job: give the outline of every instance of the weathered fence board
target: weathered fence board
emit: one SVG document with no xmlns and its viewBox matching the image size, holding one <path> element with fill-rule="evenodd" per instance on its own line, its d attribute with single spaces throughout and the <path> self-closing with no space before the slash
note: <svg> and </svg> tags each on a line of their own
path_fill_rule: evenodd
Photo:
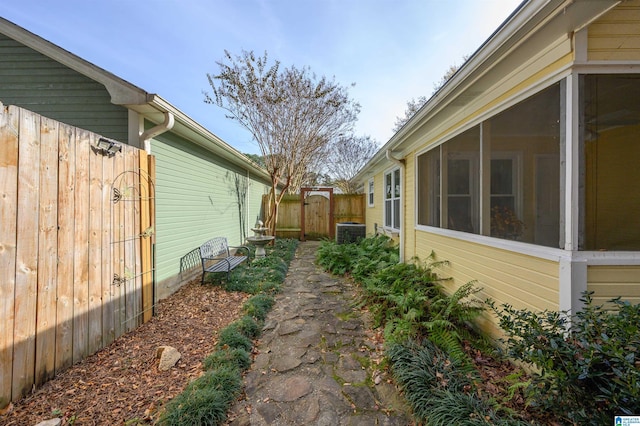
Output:
<svg viewBox="0 0 640 426">
<path fill-rule="evenodd" d="M 13 394 L 22 394 L 27 392 L 35 381 L 34 377 L 37 300 L 38 234 L 38 222 L 39 174 L 37 169 L 40 158 L 40 117 L 34 114 L 20 114 L 19 121 L 18 179 L 16 259 L 16 283 L 14 291 L 15 308 L 13 378 Z"/>
<path fill-rule="evenodd" d="M 149 203 L 141 201 L 150 200 L 150 185 L 146 185 L 140 184 L 141 195 L 140 210 L 140 226 L 142 239 L 140 240 L 141 244 L 141 268 L 142 274 L 141 281 L 143 296 L 142 295 L 143 305 L 143 321 L 145 322 L 151 319 L 153 311 L 153 272 L 151 266 L 151 260 L 150 229 L 151 223 Z M 139 159 L 140 178 L 148 177 L 148 161 L 146 152 L 141 152 Z"/>
<path fill-rule="evenodd" d="M 15 316 L 15 299 L 5 295 L 12 295 L 15 290 L 17 215 L 18 148 L 19 144 L 18 135 L 19 121 L 19 114 L 7 112 L 0 114 L 0 195 L 0 258 L 0 316 L 3 325 L 0 329 L 0 408 L 10 403 L 12 392 L 14 332 Z"/>
<path fill-rule="evenodd" d="M 74 307 L 73 324 L 73 364 L 88 356 L 88 277 L 88 253 L 87 249 L 89 242 L 89 204 L 89 155 L 90 151 L 89 144 L 89 131 L 78 129 L 76 134 L 75 193 L 75 237 L 74 246 L 75 250 L 74 259 L 74 294 L 73 303 Z"/>
<path fill-rule="evenodd" d="M 364 207 L 365 205 L 365 194 L 338 194 L 334 196 L 335 198 L 334 220 L 336 224 L 346 222 L 364 223 L 365 217 Z"/>
<path fill-rule="evenodd" d="M 112 213 L 112 197 L 111 197 L 113 181 L 114 165 L 115 161 L 104 161 L 103 162 L 103 178 L 101 190 L 102 215 L 101 216 L 101 243 L 100 248 L 103 258 L 111 258 L 112 262 L 106 262 L 102 263 L 101 290 L 100 288 L 103 307 L 102 311 L 102 346 L 107 346 L 115 340 L 115 322 L 114 293 L 112 290 L 113 266 L 112 268 L 113 259 L 111 255 Z"/>
<path fill-rule="evenodd" d="M 58 193 L 58 234 L 57 311 L 55 365 L 56 371 L 60 371 L 72 365 L 73 326 L 74 276 L 74 261 L 75 245 L 74 215 L 67 213 L 75 211 L 75 128 L 61 123 L 59 132 Z"/>
<path fill-rule="evenodd" d="M 39 176 L 40 187 L 39 208 L 38 270 L 37 281 L 37 319 L 35 359 L 36 369 L 35 373 L 36 385 L 41 384 L 53 377 L 55 370 L 55 338 L 57 279 L 57 216 L 58 146 L 58 122 L 43 117 L 41 121 L 40 165 Z"/>
<path fill-rule="evenodd" d="M 0 319 L 0 408 L 28 393 L 31 389 L 150 318 L 153 308 L 153 263 L 152 246 L 154 222 L 153 197 L 149 196 L 154 174 L 153 157 L 135 148 L 123 145 L 122 152 L 109 156 L 95 147 L 100 136 L 40 116 L 30 111 L 0 104 Z M 125 194 L 126 201 L 116 206 L 115 193 Z M 117 176 L 127 176 L 118 183 Z"/>
<path fill-rule="evenodd" d="M 112 289 L 115 298 L 114 307 L 115 333 L 115 339 L 126 332 L 125 326 L 126 322 L 126 288 L 125 284 L 114 279 Z M 123 277 L 124 265 L 124 251 L 121 244 L 111 244 L 112 264 L 114 277 L 120 278 Z M 112 210 L 112 221 L 113 239 L 119 241 L 123 234 L 124 224 L 124 213 L 121 211 L 119 203 L 114 203 Z M 124 156 L 117 156 L 114 162 L 114 180 L 113 187 L 117 188 L 120 181 L 120 177 L 125 171 L 126 164 Z M 111 194 L 115 202 L 117 194 Z"/>
</svg>

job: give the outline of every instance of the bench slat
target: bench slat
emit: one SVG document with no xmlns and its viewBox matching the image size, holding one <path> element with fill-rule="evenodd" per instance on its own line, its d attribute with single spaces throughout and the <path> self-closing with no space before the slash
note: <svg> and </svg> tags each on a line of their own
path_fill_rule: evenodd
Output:
<svg viewBox="0 0 640 426">
<path fill-rule="evenodd" d="M 232 256 L 228 258 L 220 260 L 220 261 L 210 266 L 205 268 L 206 272 L 227 272 L 249 258 L 246 256 Z M 229 260 L 229 263 L 226 261 Z"/>
</svg>

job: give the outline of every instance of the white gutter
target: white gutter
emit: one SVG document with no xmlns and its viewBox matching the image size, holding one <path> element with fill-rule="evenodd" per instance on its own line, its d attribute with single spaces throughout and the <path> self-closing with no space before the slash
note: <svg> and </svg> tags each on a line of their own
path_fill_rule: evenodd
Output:
<svg viewBox="0 0 640 426">
<path fill-rule="evenodd" d="M 401 198 L 400 211 L 400 232 L 399 239 L 400 237 L 399 248 L 399 260 L 401 263 L 404 262 L 405 244 L 405 239 L 404 218 L 405 208 L 404 206 L 405 198 L 403 195 Z M 398 159 L 393 156 L 392 150 L 388 149 L 386 151 L 386 158 L 393 163 L 397 164 L 400 168 L 401 172 L 401 191 L 404 192 L 405 184 L 405 159 Z"/>
<path fill-rule="evenodd" d="M 170 130 L 173 128 L 175 121 L 173 113 L 166 111 L 164 114 L 164 122 L 147 130 L 140 135 L 140 144 L 145 150 L 149 154 L 151 154 L 151 147 L 150 140 L 157 136 Z"/>
</svg>

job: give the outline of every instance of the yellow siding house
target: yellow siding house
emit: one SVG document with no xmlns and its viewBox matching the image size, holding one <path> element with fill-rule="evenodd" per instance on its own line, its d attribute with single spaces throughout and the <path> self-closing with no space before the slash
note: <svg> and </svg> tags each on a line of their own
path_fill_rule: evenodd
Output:
<svg viewBox="0 0 640 426">
<path fill-rule="evenodd" d="M 580 310 L 583 291 L 594 291 L 598 304 L 618 295 L 634 303 L 640 303 L 640 0 L 526 0 L 428 102 L 402 127 L 357 175 L 368 195 L 366 219 L 368 232 L 389 234 L 399 242 L 402 260 L 425 259 L 433 250 L 438 260 L 450 261 L 439 273 L 450 278 L 449 290 L 475 279 L 483 290 L 480 297 L 533 310 Z M 499 333 L 494 320 L 489 313 L 480 324 L 488 333 Z"/>
</svg>

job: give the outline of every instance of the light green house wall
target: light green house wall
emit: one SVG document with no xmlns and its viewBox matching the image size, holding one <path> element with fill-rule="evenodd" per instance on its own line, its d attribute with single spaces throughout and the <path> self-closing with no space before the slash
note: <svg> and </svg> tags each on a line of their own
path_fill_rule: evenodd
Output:
<svg viewBox="0 0 640 426">
<path fill-rule="evenodd" d="M 253 176 L 250 181 L 248 195 L 248 224 L 250 229 L 255 226 L 257 220 L 265 220 L 264 213 L 262 210 L 262 203 L 263 195 L 269 193 L 269 185 L 260 180 L 256 180 Z M 248 235 L 252 235 L 250 230 Z"/>
<path fill-rule="evenodd" d="M 243 241 L 241 228 L 239 202 L 236 188 L 235 177 L 244 184 L 249 184 L 243 212 L 246 216 L 245 233 L 255 222 L 255 218 L 259 213 L 259 205 L 262 195 L 268 187 L 264 182 L 247 176 L 247 171 L 228 163 L 209 151 L 171 133 L 165 133 L 152 142 L 152 152 L 156 159 L 156 276 L 159 298 L 171 293 L 184 281 L 186 275 L 193 275 L 193 258 L 184 262 L 181 271 L 181 260 L 207 240 L 217 236 L 226 237 L 230 245 L 241 245 Z"/>
<path fill-rule="evenodd" d="M 127 141 L 128 112 L 126 108 L 111 103 L 111 97 L 103 85 L 28 47 L 0 33 L 0 101 L 6 105 L 16 105 L 53 119 L 126 143 Z"/>
</svg>

